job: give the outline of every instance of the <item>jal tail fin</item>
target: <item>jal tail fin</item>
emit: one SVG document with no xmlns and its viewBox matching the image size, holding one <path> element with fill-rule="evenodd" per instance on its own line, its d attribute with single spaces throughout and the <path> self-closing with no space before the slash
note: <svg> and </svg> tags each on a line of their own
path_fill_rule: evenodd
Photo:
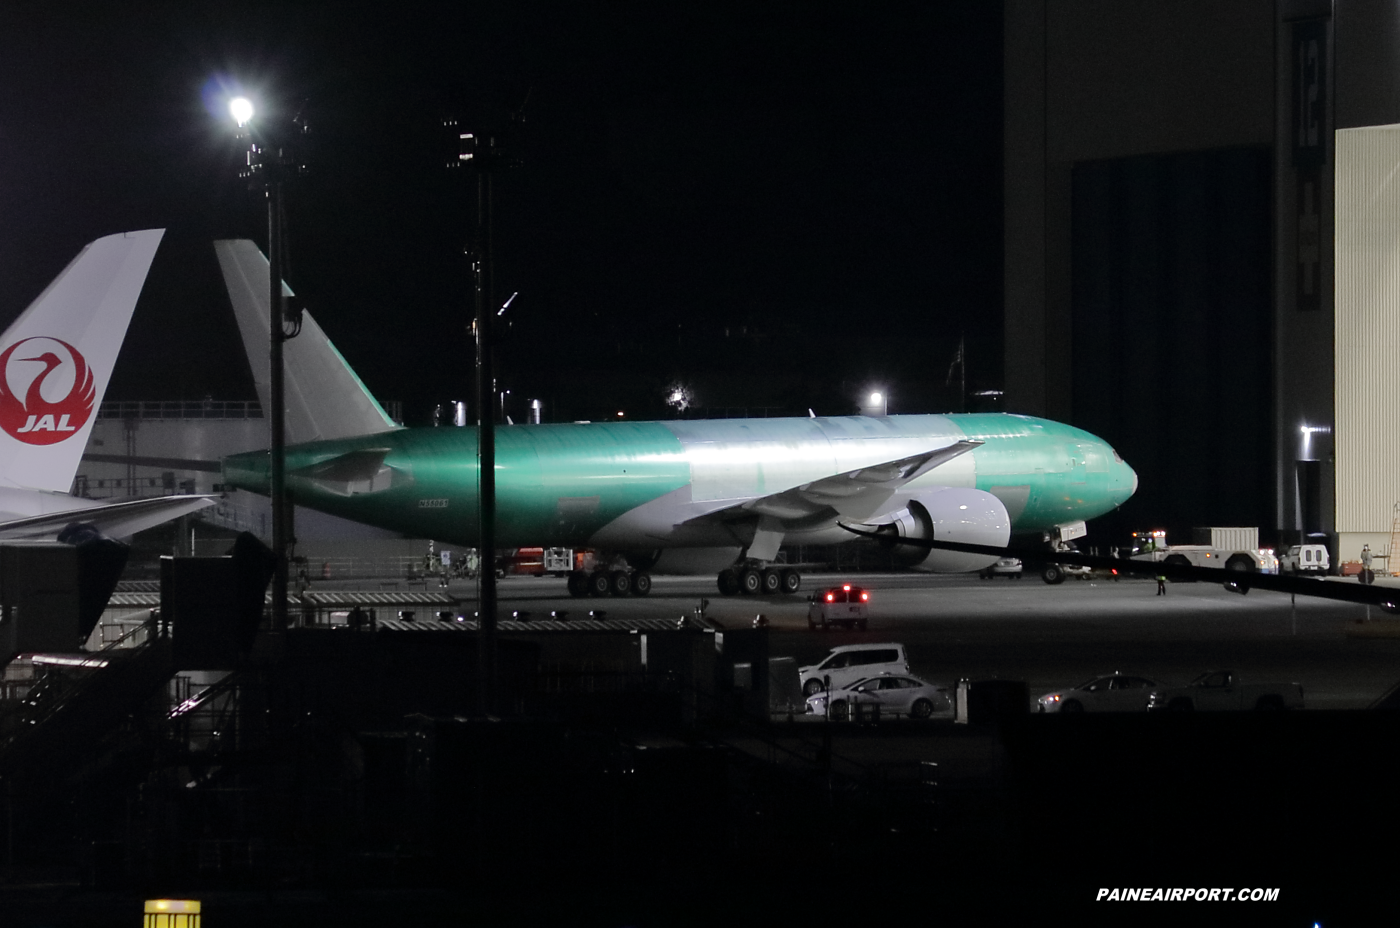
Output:
<svg viewBox="0 0 1400 928">
<path fill-rule="evenodd" d="M 398 427 L 382 408 L 308 312 L 303 314 L 300 334 L 284 343 L 287 441 L 293 443 L 342 438 L 388 431 Z M 269 263 L 254 243 L 248 240 L 219 240 L 214 245 L 252 371 L 259 400 L 265 410 L 270 410 L 269 357 L 270 326 Z M 283 281 L 283 294 L 293 294 Z"/>
<path fill-rule="evenodd" d="M 164 230 L 156 229 L 108 235 L 89 244 L 0 337 L 0 484 L 65 493 L 70 490 L 133 312 Z"/>
</svg>

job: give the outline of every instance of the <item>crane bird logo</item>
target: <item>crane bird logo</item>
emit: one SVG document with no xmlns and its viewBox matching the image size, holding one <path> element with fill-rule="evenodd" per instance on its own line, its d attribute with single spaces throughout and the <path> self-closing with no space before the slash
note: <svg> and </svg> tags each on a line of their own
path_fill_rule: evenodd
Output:
<svg viewBox="0 0 1400 928">
<path fill-rule="evenodd" d="M 95 399 L 94 376 L 84 357 L 68 343 L 52 337 L 30 337 L 15 343 L 0 353 L 0 427 L 9 435 L 27 444 L 44 445 L 62 442 L 81 430 L 91 415 Z"/>
</svg>

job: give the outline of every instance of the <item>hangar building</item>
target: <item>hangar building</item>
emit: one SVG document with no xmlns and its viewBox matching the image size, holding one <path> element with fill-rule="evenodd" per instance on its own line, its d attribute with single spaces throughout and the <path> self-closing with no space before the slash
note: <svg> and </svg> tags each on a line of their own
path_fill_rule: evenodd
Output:
<svg viewBox="0 0 1400 928">
<path fill-rule="evenodd" d="M 1255 525 L 1281 545 L 1318 532 L 1328 535 L 1336 557 L 1353 561 L 1364 543 L 1384 552 L 1400 526 L 1400 416 L 1392 381 L 1400 331 L 1400 5 L 1379 0 L 1182 0 L 1169 4 L 1112 0 L 1006 0 L 1004 47 L 1005 372 L 1007 409 L 1069 421 L 1112 440 L 1142 477 L 1138 495 L 1101 530 L 1106 542 L 1136 528 L 1165 527 L 1177 538 L 1196 525 Z"/>
</svg>

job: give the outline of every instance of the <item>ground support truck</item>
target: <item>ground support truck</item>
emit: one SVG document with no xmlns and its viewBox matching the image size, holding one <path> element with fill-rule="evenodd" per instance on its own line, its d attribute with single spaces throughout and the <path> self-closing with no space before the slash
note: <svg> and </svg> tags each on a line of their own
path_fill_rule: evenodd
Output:
<svg viewBox="0 0 1400 928">
<path fill-rule="evenodd" d="M 1133 556 L 1133 560 L 1144 560 L 1182 566 L 1192 566 L 1278 574 L 1279 562 L 1272 549 L 1261 549 L 1258 544 L 1258 529 L 1253 527 L 1196 528 L 1196 545 L 1169 545 L 1153 542 L 1142 546 Z M 1156 537 L 1164 540 L 1164 533 L 1151 533 Z"/>
</svg>

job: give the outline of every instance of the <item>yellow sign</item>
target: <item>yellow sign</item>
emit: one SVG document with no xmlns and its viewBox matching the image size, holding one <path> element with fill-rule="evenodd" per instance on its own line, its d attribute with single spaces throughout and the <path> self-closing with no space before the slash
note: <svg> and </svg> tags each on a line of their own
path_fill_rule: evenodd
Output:
<svg viewBox="0 0 1400 928">
<path fill-rule="evenodd" d="M 144 912 L 144 928 L 200 928 L 200 919 L 201 903 L 196 900 L 157 899 L 145 901 Z"/>
</svg>

